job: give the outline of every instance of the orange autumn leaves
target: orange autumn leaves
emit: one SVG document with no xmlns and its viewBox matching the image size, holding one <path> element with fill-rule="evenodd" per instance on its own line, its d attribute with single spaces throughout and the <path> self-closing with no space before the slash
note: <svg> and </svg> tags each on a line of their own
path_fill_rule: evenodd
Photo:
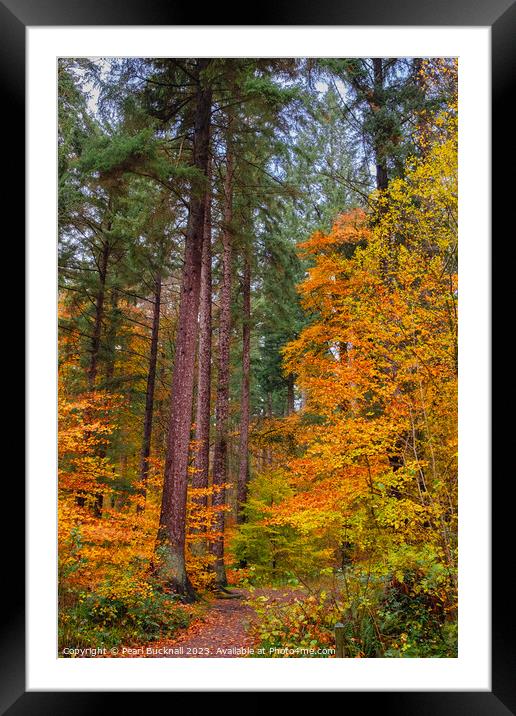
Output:
<svg viewBox="0 0 516 716">
<path fill-rule="evenodd" d="M 64 594 L 71 588 L 88 593 L 105 590 L 118 597 L 133 588 L 138 593 L 147 589 L 150 577 L 149 564 L 152 559 L 158 528 L 164 461 L 158 450 L 150 457 L 146 496 L 141 493 L 138 480 L 142 429 L 136 402 L 145 389 L 144 378 L 140 378 L 135 390 L 127 390 L 122 382 L 117 392 L 104 386 L 94 391 L 75 392 L 74 377 L 81 374 L 80 357 L 71 334 L 63 331 L 60 337 L 60 350 L 58 415 L 59 427 L 58 456 L 58 525 L 61 589 Z M 212 559 L 206 548 L 206 542 L 217 534 L 213 528 L 215 509 L 211 504 L 213 489 L 189 491 L 187 538 L 187 550 L 192 582 L 198 588 L 205 588 L 214 577 L 208 569 Z M 124 362 L 136 377 L 141 374 L 141 357 L 148 348 L 139 327 L 148 317 L 145 307 L 124 305 L 124 310 L 133 320 L 124 327 Z M 156 445 L 163 440 L 159 408 L 153 437 Z M 162 332 L 172 331 L 174 319 L 164 312 Z M 160 381 L 156 390 L 158 404 L 165 399 L 165 389 Z M 60 318 L 69 317 L 68 306 L 60 302 Z M 122 458 L 116 448 L 123 444 Z M 202 497 L 207 498 L 208 505 L 202 505 Z"/>
<path fill-rule="evenodd" d="M 58 399 L 59 429 L 59 486 L 61 490 L 92 495 L 101 488 L 102 483 L 113 478 L 114 468 L 109 459 L 104 455 L 114 429 L 111 415 L 118 405 L 118 397 L 105 393 L 92 391 L 70 402 L 61 389 Z"/>
<path fill-rule="evenodd" d="M 269 510 L 267 524 L 288 524 L 303 532 L 323 533 L 336 546 L 351 529 L 355 546 L 373 530 L 397 533 L 394 541 L 377 538 L 386 550 L 404 543 L 419 545 L 419 541 L 434 545 L 433 558 L 441 559 L 453 572 L 456 560 L 457 340 L 457 149 L 456 116 L 452 112 L 442 118 L 439 139 L 422 159 L 411 162 L 405 178 L 392 180 L 387 191 L 373 195 L 371 211 L 356 209 L 338 217 L 329 233 L 317 232 L 300 246 L 300 253 L 312 263 L 299 289 L 302 305 L 311 320 L 299 336 L 284 348 L 285 372 L 296 374 L 296 384 L 305 397 L 304 409 L 276 424 L 275 450 L 283 465 L 283 474 L 294 493 Z"/>
</svg>

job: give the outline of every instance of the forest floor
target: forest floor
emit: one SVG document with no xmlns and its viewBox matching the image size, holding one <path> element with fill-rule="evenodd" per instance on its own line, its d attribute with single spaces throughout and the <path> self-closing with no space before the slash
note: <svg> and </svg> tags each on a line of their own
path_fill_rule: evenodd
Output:
<svg viewBox="0 0 516 716">
<path fill-rule="evenodd" d="M 271 604 L 290 603 L 300 594 L 300 589 L 285 588 L 257 588 L 252 593 L 245 589 L 232 590 L 232 596 L 210 599 L 205 612 L 199 617 L 193 620 L 189 626 L 170 639 L 157 642 L 141 647 L 138 653 L 124 655 L 129 657 L 166 658 L 231 658 L 248 656 L 254 642 L 248 631 L 257 617 L 255 611 L 247 602 L 248 598 L 267 597 Z"/>
</svg>

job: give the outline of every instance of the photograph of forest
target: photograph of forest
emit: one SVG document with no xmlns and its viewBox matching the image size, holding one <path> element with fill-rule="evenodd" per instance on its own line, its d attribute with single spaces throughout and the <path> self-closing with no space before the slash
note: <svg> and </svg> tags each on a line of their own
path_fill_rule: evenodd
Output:
<svg viewBox="0 0 516 716">
<path fill-rule="evenodd" d="M 416 658 L 457 656 L 458 388 L 458 176 L 458 64 L 455 58 L 212 58 L 60 58 L 57 69 L 58 115 L 58 656 L 122 658 Z"/>
</svg>

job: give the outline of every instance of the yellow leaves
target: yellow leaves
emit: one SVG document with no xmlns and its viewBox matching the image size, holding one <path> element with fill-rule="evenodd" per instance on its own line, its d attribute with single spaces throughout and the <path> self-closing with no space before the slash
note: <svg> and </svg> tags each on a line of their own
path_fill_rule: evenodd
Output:
<svg viewBox="0 0 516 716">
<path fill-rule="evenodd" d="M 283 466 L 282 478 L 292 490 L 261 510 L 263 526 L 293 527 L 298 535 L 310 535 L 336 545 L 344 532 L 364 559 L 374 551 L 378 559 L 391 559 L 390 549 L 400 549 L 399 582 L 413 555 L 403 547 L 424 542 L 430 543 L 435 555 L 443 540 L 439 528 L 444 516 L 453 531 L 456 507 L 457 301 L 457 152 L 456 119 L 452 111 L 436 121 L 436 134 L 423 159 L 411 159 L 404 178 L 392 180 L 387 190 L 374 194 L 370 216 L 359 210 L 339 216 L 328 233 L 316 232 L 299 249 L 313 264 L 299 289 L 302 305 L 314 318 L 284 350 L 285 371 L 296 375 L 296 383 L 308 397 L 304 409 L 282 425 L 277 423 L 264 428 L 268 443 Z"/>
</svg>

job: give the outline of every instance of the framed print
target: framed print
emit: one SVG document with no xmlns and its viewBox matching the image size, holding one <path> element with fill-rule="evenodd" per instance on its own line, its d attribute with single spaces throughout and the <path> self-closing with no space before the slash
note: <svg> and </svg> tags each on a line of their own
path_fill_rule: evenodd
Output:
<svg viewBox="0 0 516 716">
<path fill-rule="evenodd" d="M 495 169 L 507 161 L 508 113 L 503 109 L 514 58 L 515 11 L 509 2 L 461 7 L 460 3 L 405 7 L 378 5 L 262 8 L 260 22 L 238 25 L 208 10 L 202 24 L 191 24 L 191 11 L 149 3 L 68 5 L 58 2 L 42 7 L 14 0 L 2 3 L 2 72 L 12 169 L 23 166 L 21 147 L 26 146 L 28 361 L 27 579 L 25 627 L 22 590 L 2 632 L 3 714 L 88 712 L 120 692 L 173 691 L 347 691 L 397 712 L 501 714 L 515 712 L 512 645 L 506 635 L 510 611 L 502 590 L 504 542 L 498 531 L 510 487 L 491 484 L 490 399 L 490 216 L 503 216 L 508 185 L 490 194 L 490 131 Z M 11 548 L 7 560 L 19 569 L 23 557 Z M 491 500 L 497 517 L 491 533 Z"/>
</svg>

